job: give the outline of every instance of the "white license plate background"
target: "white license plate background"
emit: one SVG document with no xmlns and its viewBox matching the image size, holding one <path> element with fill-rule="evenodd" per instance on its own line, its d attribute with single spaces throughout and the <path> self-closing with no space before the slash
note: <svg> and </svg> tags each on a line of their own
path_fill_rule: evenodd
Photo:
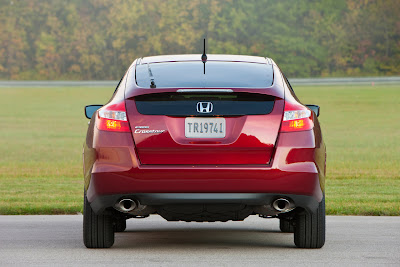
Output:
<svg viewBox="0 0 400 267">
<path fill-rule="evenodd" d="M 190 117 L 186 117 L 185 120 L 185 136 L 188 138 L 224 138 L 226 135 L 226 123 L 225 118 L 210 118 Z"/>
</svg>

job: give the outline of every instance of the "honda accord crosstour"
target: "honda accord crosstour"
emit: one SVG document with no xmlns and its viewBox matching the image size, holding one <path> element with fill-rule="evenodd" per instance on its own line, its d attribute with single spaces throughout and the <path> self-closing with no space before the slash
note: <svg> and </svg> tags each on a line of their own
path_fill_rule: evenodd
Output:
<svg viewBox="0 0 400 267">
<path fill-rule="evenodd" d="M 85 107 L 85 114 L 90 120 L 84 145 L 84 207 L 83 234 L 84 244 L 89 248 L 106 248 L 114 245 L 114 233 L 125 231 L 127 219 L 160 216 L 169 221 L 206 222 L 244 221 L 249 216 L 258 216 L 266 219 L 277 218 L 282 232 L 293 233 L 295 246 L 302 248 L 321 248 L 325 242 L 325 200 L 324 187 L 326 159 L 326 151 L 318 120 L 319 106 L 302 104 L 284 74 L 272 59 L 262 57 L 231 55 L 199 55 L 174 55 L 137 58 L 127 70 L 108 102 L 104 105 L 89 105 Z"/>
</svg>

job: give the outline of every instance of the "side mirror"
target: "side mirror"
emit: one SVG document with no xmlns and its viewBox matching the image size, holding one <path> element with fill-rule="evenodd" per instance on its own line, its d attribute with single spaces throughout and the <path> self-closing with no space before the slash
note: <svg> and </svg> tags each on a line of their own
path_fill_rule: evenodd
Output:
<svg viewBox="0 0 400 267">
<path fill-rule="evenodd" d="M 307 107 L 313 111 L 314 111 L 317 117 L 319 116 L 320 112 L 320 107 L 317 105 L 306 105 L 306 107 Z"/>
<path fill-rule="evenodd" d="M 88 105 L 86 106 L 85 107 L 85 116 L 89 119 L 91 119 L 93 115 L 97 110 L 103 106 L 104 105 Z"/>
</svg>

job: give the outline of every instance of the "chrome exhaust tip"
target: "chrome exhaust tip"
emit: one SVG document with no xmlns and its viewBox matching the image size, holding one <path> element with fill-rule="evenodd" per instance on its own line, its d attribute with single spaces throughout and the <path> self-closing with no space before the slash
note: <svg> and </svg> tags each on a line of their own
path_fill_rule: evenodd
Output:
<svg viewBox="0 0 400 267">
<path fill-rule="evenodd" d="M 137 205 L 135 201 L 131 199 L 123 199 L 116 204 L 116 209 L 122 212 L 127 213 L 131 212 L 132 210 L 136 209 Z"/>
<path fill-rule="evenodd" d="M 295 207 L 293 203 L 287 199 L 285 198 L 279 198 L 275 200 L 272 205 L 275 210 L 279 212 L 288 212 L 294 209 Z"/>
</svg>

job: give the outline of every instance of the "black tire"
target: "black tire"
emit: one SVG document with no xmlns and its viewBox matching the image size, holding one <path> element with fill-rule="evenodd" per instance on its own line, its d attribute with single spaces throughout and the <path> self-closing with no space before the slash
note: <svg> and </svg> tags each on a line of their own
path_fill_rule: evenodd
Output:
<svg viewBox="0 0 400 267">
<path fill-rule="evenodd" d="M 293 220 L 289 220 L 285 218 L 279 218 L 280 224 L 280 230 L 285 233 L 294 233 L 294 224 Z"/>
<path fill-rule="evenodd" d="M 295 220 L 294 242 L 297 247 L 302 248 L 320 248 L 324 245 L 325 241 L 326 224 L 325 221 L 325 198 L 323 198 L 319 205 L 318 209 L 314 212 L 308 212 L 304 210 L 296 215 Z"/>
<path fill-rule="evenodd" d="M 116 219 L 114 222 L 114 231 L 117 232 L 124 232 L 126 229 L 126 219 L 122 218 L 120 219 Z"/>
<path fill-rule="evenodd" d="M 111 216 L 107 215 L 96 215 L 93 211 L 87 199 L 85 193 L 84 198 L 83 223 L 83 239 L 84 243 L 87 248 L 107 248 L 111 247 L 114 243 L 114 236 L 113 221 Z"/>
</svg>

